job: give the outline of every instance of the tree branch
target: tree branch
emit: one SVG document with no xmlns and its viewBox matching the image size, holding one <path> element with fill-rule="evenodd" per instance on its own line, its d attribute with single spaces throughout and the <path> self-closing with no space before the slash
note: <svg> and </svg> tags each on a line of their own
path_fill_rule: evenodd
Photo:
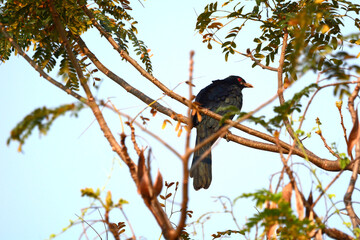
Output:
<svg viewBox="0 0 360 240">
<path fill-rule="evenodd" d="M 360 143 L 359 140 L 356 144 L 355 149 L 355 159 L 352 163 L 354 164 L 353 173 L 352 173 L 346 194 L 344 196 L 344 203 L 347 211 L 351 220 L 351 222 L 353 226 L 353 228 L 358 228 L 360 224 L 360 220 L 358 216 L 356 214 L 353 208 L 352 203 L 352 196 L 355 186 L 355 184 L 357 180 L 360 160 Z M 360 83 L 358 83 L 355 88 L 348 100 L 348 106 L 352 119 L 354 125 L 356 120 L 357 122 L 358 120 L 357 116 L 357 111 L 355 111 L 354 106 L 354 102 L 356 97 L 358 96 L 360 88 Z M 357 79 L 360 80 L 360 78 Z"/>
<path fill-rule="evenodd" d="M 191 130 L 193 125 L 192 116 L 191 118 L 192 102 L 193 96 L 192 91 L 193 83 L 192 85 L 193 75 L 193 71 L 194 59 L 193 59 L 195 52 L 191 50 L 190 54 L 189 71 L 189 78 L 187 83 L 189 87 L 188 108 L 187 115 L 188 119 L 187 124 L 188 129 L 187 130 L 185 145 L 185 153 L 182 158 L 183 164 L 183 183 L 182 194 L 181 213 L 178 225 L 176 231 L 176 237 L 180 236 L 182 231 L 185 226 L 186 216 L 187 218 L 188 198 L 188 191 L 189 171 L 188 164 L 191 153 L 189 150 L 190 148 L 190 142 Z"/>
<path fill-rule="evenodd" d="M 118 84 L 128 92 L 138 98 L 149 106 L 164 114 L 169 116 L 175 120 L 180 121 L 187 124 L 187 119 L 181 115 L 177 113 L 171 109 L 165 107 L 155 100 L 154 100 L 143 93 L 129 84 L 123 79 L 111 71 L 99 61 L 97 57 L 92 53 L 81 38 L 80 36 L 74 36 L 74 38 L 77 42 L 80 47 L 82 52 L 88 57 L 101 72 L 108 77 Z"/>
<path fill-rule="evenodd" d="M 278 74 L 278 94 L 280 103 L 282 106 L 285 102 L 285 100 L 282 91 L 279 90 L 283 89 L 283 77 L 282 79 L 283 72 L 283 68 L 285 59 L 285 55 L 287 46 L 288 34 L 286 30 L 283 37 L 283 45 L 281 51 L 280 59 L 279 61 L 279 65 L 277 70 Z M 296 138 L 293 130 L 289 121 L 287 117 L 285 116 L 283 119 L 285 125 L 288 132 L 293 140 L 296 141 Z"/>
</svg>

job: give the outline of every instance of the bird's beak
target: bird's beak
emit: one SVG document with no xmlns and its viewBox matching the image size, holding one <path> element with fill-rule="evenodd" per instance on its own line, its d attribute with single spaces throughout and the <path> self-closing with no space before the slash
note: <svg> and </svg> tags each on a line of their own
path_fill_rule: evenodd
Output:
<svg viewBox="0 0 360 240">
<path fill-rule="evenodd" d="M 248 83 L 244 83 L 243 86 L 249 88 L 253 88 L 253 86 L 252 85 Z"/>
</svg>

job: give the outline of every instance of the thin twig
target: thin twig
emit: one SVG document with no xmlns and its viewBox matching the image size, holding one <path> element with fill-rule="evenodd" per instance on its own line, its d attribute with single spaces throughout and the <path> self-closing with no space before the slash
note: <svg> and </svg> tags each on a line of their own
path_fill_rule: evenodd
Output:
<svg viewBox="0 0 360 240">
<path fill-rule="evenodd" d="M 182 158 L 183 166 L 183 185 L 182 194 L 181 213 L 178 225 L 177 226 L 175 238 L 177 238 L 181 233 L 185 225 L 186 218 L 187 214 L 188 200 L 188 189 L 189 173 L 188 164 L 190 156 L 189 151 L 190 147 L 190 143 L 191 129 L 193 124 L 191 116 L 192 102 L 193 95 L 192 92 L 193 69 L 194 61 L 193 59 L 195 52 L 191 50 L 190 54 L 189 71 L 189 78 L 188 82 L 189 90 L 188 109 L 187 113 L 188 121 L 187 123 L 188 127 L 185 144 L 185 153 Z"/>
<path fill-rule="evenodd" d="M 132 233 L 132 239 L 135 240 L 136 240 L 136 236 L 133 228 L 122 207 L 119 207 L 121 212 L 122 212 L 123 215 L 127 223 L 127 224 L 129 227 Z"/>
<path fill-rule="evenodd" d="M 108 233 L 107 228 L 105 222 L 105 220 L 104 220 L 102 215 L 98 207 L 97 209 L 99 214 L 104 225 L 104 227 L 106 234 L 106 240 L 108 240 Z"/>
<path fill-rule="evenodd" d="M 345 170 L 341 170 L 332 180 L 325 188 L 326 189 L 323 189 L 318 197 L 313 203 L 311 206 L 312 210 L 313 209 L 322 196 L 323 196 L 330 187 L 340 176 L 344 171 Z"/>
<path fill-rule="evenodd" d="M 75 214 L 78 218 L 82 220 L 82 222 L 84 222 L 98 235 L 101 240 L 102 240 L 101 236 L 100 235 L 96 230 L 96 229 L 92 227 L 89 223 L 86 222 L 88 221 L 86 221 L 81 217 L 76 214 Z"/>
<path fill-rule="evenodd" d="M 317 131 L 316 132 L 320 137 L 323 142 L 325 147 L 327 148 L 330 153 L 338 159 L 340 159 L 340 156 L 332 150 L 330 146 L 327 143 L 325 138 L 323 137 L 322 132 L 320 129 Z"/>
</svg>

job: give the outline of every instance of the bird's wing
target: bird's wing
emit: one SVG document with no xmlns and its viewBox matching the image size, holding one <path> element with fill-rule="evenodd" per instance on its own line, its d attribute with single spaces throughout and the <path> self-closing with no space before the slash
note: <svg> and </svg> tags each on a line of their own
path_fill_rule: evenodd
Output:
<svg viewBox="0 0 360 240">
<path fill-rule="evenodd" d="M 199 93 L 195 100 L 195 101 L 200 103 L 202 107 L 206 108 L 223 116 L 227 111 L 223 110 L 217 111 L 220 107 L 233 106 L 237 107 L 240 110 L 242 106 L 242 96 L 241 89 L 235 85 L 219 84 L 223 81 L 219 81 L 219 83 L 215 82 L 202 90 Z M 202 116 L 202 123 L 206 125 L 207 127 L 212 129 L 214 132 L 218 130 L 220 126 L 218 121 L 214 119 L 207 116 Z M 197 118 L 194 117 L 193 122 L 195 127 L 199 123 Z"/>
</svg>

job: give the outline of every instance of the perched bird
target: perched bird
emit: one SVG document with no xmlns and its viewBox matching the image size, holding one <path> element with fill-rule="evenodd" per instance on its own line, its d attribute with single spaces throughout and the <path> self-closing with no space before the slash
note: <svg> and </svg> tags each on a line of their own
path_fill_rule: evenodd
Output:
<svg viewBox="0 0 360 240">
<path fill-rule="evenodd" d="M 195 102 L 199 103 L 201 107 L 206 108 L 214 112 L 216 112 L 220 107 L 233 106 L 237 107 L 240 111 L 242 107 L 242 88 L 252 88 L 253 86 L 245 82 L 245 80 L 238 76 L 230 76 L 222 80 L 216 80 L 200 91 L 195 99 Z M 216 140 L 215 140 L 196 151 L 194 153 L 191 170 L 190 171 L 190 177 L 193 177 L 193 185 L 195 190 L 198 190 L 202 188 L 207 189 L 210 185 L 212 178 L 211 164 L 212 164 L 211 152 L 199 162 L 198 161 L 205 152 L 210 149 Z M 197 128 L 196 146 L 221 128 L 219 121 L 218 121 L 206 115 L 201 115 L 201 119 L 195 114 L 193 118 L 193 126 Z M 221 110 L 216 113 L 224 115 L 227 111 Z M 234 115 L 229 118 L 232 119 Z"/>
</svg>

